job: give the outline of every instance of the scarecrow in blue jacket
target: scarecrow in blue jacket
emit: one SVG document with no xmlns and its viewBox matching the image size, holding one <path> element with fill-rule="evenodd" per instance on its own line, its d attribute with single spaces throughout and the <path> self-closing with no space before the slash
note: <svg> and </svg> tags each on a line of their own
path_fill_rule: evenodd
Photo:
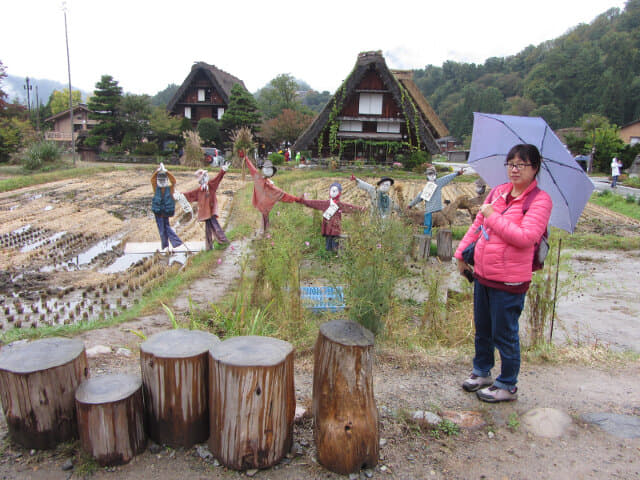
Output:
<svg viewBox="0 0 640 480">
<path fill-rule="evenodd" d="M 156 221 L 161 241 L 161 249 L 164 250 L 168 247 L 170 242 L 173 249 L 183 244 L 181 240 L 170 226 L 169 218 L 173 216 L 175 212 L 175 201 L 173 195 L 176 182 L 175 177 L 166 170 L 162 162 L 160 165 L 153 174 L 151 178 L 151 183 L 154 190 L 154 195 L 152 201 L 152 210 L 155 216 Z"/>
<path fill-rule="evenodd" d="M 435 167 L 428 167 L 426 171 L 427 183 L 422 190 L 408 206 L 408 208 L 411 208 L 423 200 L 425 203 L 424 228 L 423 234 L 431 235 L 432 227 L 432 213 L 443 210 L 442 201 L 442 188 L 453 180 L 454 178 L 463 173 L 462 169 L 454 173 L 438 178 Z"/>
</svg>

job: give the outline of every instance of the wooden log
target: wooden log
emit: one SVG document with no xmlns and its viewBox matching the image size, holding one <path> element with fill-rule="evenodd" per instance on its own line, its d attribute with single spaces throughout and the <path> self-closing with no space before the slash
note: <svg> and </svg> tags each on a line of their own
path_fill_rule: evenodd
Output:
<svg viewBox="0 0 640 480">
<path fill-rule="evenodd" d="M 356 473 L 362 468 L 372 468 L 378 463 L 379 445 L 378 414 L 373 391 L 372 369 L 374 337 L 372 333 L 354 321 L 336 320 L 321 325 L 314 352 L 313 401 L 314 435 L 319 463 L 331 471 L 342 474 Z"/>
<path fill-rule="evenodd" d="M 49 449 L 62 442 L 77 438 L 77 427 L 74 397 L 77 386 L 88 377 L 89 371 L 83 342 L 79 340 L 53 337 L 30 342 L 5 346 L 0 350 L 0 396 L 10 435 L 15 442 L 26 448 Z"/>
<path fill-rule="evenodd" d="M 80 441 L 83 449 L 94 457 L 101 466 L 121 465 L 129 462 L 135 455 L 144 451 L 146 440 L 144 428 L 144 409 L 141 380 L 138 376 L 127 374 L 112 374 L 88 379 L 79 386 L 75 394 Z"/>
<path fill-rule="evenodd" d="M 415 234 L 413 237 L 413 258 L 416 260 L 422 260 L 428 258 L 430 253 L 431 237 L 430 235 L 420 234 Z"/>
<path fill-rule="evenodd" d="M 273 338 L 256 336 L 246 336 L 227 339 L 210 350 L 210 416 L 211 434 L 209 440 L 210 451 L 225 466 L 238 470 L 265 468 L 275 464 L 291 449 L 293 438 L 293 422 L 295 411 L 294 373 L 293 364 L 293 347 L 287 342 Z"/>
<path fill-rule="evenodd" d="M 439 259 L 450 261 L 453 255 L 452 248 L 452 233 L 450 229 L 446 229 L 440 228 L 437 233 L 437 255 Z"/>
<path fill-rule="evenodd" d="M 209 436 L 208 391 L 208 352 L 211 347 L 220 342 L 218 337 L 207 332 L 193 330 L 175 329 L 157 333 L 141 344 L 140 357 L 145 405 L 149 437 L 159 444 L 188 448 L 197 443 L 205 442 Z"/>
</svg>

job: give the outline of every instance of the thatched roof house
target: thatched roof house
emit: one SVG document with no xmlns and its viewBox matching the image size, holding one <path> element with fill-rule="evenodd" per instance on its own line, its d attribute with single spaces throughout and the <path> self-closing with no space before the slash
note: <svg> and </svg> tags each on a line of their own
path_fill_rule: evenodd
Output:
<svg viewBox="0 0 640 480">
<path fill-rule="evenodd" d="M 167 110 L 174 115 L 191 119 L 194 128 L 200 119 L 205 118 L 221 119 L 228 105 L 232 87 L 237 83 L 246 89 L 243 81 L 228 73 L 204 62 L 196 62 L 192 67 L 191 71 L 181 86 L 167 105 Z"/>
<path fill-rule="evenodd" d="M 387 159 L 389 155 L 419 149 L 435 154 L 439 151 L 436 139 L 448 135 L 448 131 L 414 83 L 411 71 L 389 70 L 380 51 L 360 53 L 353 70 L 321 112 L 293 145 L 294 151 L 311 150 L 312 155 L 323 156 L 337 155 L 347 159 L 363 158 L 381 160 Z"/>
</svg>

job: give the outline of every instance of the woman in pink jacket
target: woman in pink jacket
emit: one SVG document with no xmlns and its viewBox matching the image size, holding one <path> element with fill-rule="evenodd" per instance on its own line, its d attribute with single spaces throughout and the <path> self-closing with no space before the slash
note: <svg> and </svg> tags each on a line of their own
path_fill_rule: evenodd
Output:
<svg viewBox="0 0 640 480">
<path fill-rule="evenodd" d="M 537 187 L 536 177 L 541 165 L 541 157 L 537 147 L 527 144 L 513 146 L 507 155 L 505 165 L 510 182 L 496 187 L 488 196 L 471 226 L 460 243 L 455 253 L 459 272 L 464 275 L 474 274 L 474 290 L 475 353 L 472 373 L 463 383 L 463 389 L 470 392 L 477 391 L 478 399 L 489 402 L 511 401 L 517 399 L 517 381 L 520 365 L 519 320 L 532 276 L 533 257 L 535 246 L 547 227 L 552 207 L 552 201 L 548 194 Z M 474 269 L 463 260 L 462 252 L 475 240 Z M 501 373 L 494 381 L 491 377 L 491 370 L 494 366 L 494 349 L 499 350 L 501 361 Z M 524 202 L 528 195 L 533 195 L 527 210 L 523 211 Z"/>
</svg>

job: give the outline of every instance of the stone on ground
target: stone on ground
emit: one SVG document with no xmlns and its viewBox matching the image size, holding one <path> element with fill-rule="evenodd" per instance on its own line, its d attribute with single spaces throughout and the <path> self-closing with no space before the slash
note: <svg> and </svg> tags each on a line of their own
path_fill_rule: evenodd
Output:
<svg viewBox="0 0 640 480">
<path fill-rule="evenodd" d="M 522 418 L 522 424 L 527 430 L 537 436 L 548 438 L 560 437 L 571 423 L 571 417 L 566 413 L 556 409 L 550 408 L 535 408 L 524 414 Z"/>
<path fill-rule="evenodd" d="M 608 433 L 620 438 L 640 438 L 640 417 L 636 416 L 602 412 L 602 413 L 583 414 L 582 418 L 585 422 L 597 425 Z"/>
</svg>

